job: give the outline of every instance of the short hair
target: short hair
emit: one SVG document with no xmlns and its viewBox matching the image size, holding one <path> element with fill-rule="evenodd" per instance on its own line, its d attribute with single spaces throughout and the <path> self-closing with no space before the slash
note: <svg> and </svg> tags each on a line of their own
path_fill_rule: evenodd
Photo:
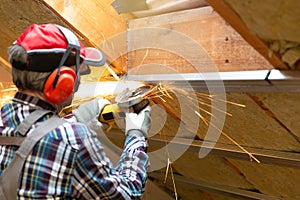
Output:
<svg viewBox="0 0 300 200">
<path fill-rule="evenodd" d="M 43 92 L 43 90 L 45 82 L 51 73 L 52 72 L 36 72 L 25 70 L 15 69 L 17 68 L 12 67 L 12 76 L 13 82 L 16 86 L 21 91 L 26 89 L 34 91 Z M 9 60 L 10 64 L 17 63 L 21 65 L 26 65 L 27 63 L 27 53 L 25 49 L 21 46 L 19 45 L 13 45 L 11 47 L 10 45 L 8 52 L 9 56 Z"/>
</svg>

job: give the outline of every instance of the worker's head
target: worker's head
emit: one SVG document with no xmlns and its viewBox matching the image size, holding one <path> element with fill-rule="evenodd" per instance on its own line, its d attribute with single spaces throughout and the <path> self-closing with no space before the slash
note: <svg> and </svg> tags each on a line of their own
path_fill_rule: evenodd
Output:
<svg viewBox="0 0 300 200">
<path fill-rule="evenodd" d="M 39 92 L 52 104 L 61 104 L 71 100 L 70 99 L 77 90 L 80 82 L 80 75 L 88 70 L 88 65 L 99 66 L 103 65 L 105 62 L 105 58 L 101 52 L 94 48 L 85 48 L 75 35 L 68 29 L 54 24 L 33 24 L 25 30 L 9 49 L 9 60 L 12 65 L 12 74 L 14 83 L 20 91 L 28 90 L 32 91 Z"/>
</svg>

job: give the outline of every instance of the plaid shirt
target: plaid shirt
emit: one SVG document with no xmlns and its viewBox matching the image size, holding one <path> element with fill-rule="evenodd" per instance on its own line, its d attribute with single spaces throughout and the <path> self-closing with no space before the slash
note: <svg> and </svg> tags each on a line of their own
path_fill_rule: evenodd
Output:
<svg viewBox="0 0 300 200">
<path fill-rule="evenodd" d="M 27 159 L 21 173 L 20 182 L 18 193 L 18 199 L 140 199 L 144 188 L 147 175 L 146 170 L 148 163 L 148 157 L 146 153 L 147 143 L 144 137 L 134 136 L 127 136 L 125 141 L 124 150 L 116 169 L 107 157 L 101 144 L 97 137 L 96 133 L 83 124 L 74 122 L 67 122 L 50 132 L 36 144 L 33 150 Z M 3 106 L 1 110 L 0 127 L 0 135 L 20 137 L 21 135 L 15 129 L 24 119 L 27 116 L 36 109 L 45 109 L 55 111 L 51 105 L 34 97 L 17 93 L 11 103 Z M 18 147 L 14 146 L 0 146 L 0 174 L 9 165 L 13 158 Z M 27 134 L 29 134 L 43 121 L 51 116 L 47 115 L 35 123 L 33 127 Z"/>
</svg>

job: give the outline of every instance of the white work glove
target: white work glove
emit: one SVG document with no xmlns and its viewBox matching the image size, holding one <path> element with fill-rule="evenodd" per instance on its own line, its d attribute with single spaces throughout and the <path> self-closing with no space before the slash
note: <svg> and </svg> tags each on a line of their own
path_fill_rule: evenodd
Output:
<svg viewBox="0 0 300 200">
<path fill-rule="evenodd" d="M 73 111 L 73 113 L 75 116 L 78 122 L 84 123 L 86 124 L 99 116 L 100 113 L 106 105 L 110 104 L 110 102 L 106 99 L 101 98 L 97 98 L 97 99 L 81 104 L 77 109 Z"/>
<path fill-rule="evenodd" d="M 135 134 L 140 135 L 142 134 L 145 138 L 147 138 L 151 123 L 151 119 L 150 116 L 151 108 L 149 104 L 148 106 L 141 111 L 140 112 L 139 114 L 133 113 L 126 113 L 125 122 L 126 123 L 125 132 L 126 135 L 131 135 Z"/>
</svg>

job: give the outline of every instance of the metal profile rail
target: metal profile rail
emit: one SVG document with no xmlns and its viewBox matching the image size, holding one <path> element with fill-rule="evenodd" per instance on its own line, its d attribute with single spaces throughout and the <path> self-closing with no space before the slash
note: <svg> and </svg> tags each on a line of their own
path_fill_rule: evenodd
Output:
<svg viewBox="0 0 300 200">
<path fill-rule="evenodd" d="M 134 75 L 129 73 L 125 78 L 126 80 L 137 81 L 141 81 L 149 83 L 168 82 L 168 83 L 180 88 L 192 87 L 194 90 L 204 92 L 273 92 L 287 92 L 300 93 L 300 71 L 292 70 L 254 70 L 252 71 L 221 72 L 192 73 L 172 74 L 158 74 L 138 75 Z"/>
<path fill-rule="evenodd" d="M 175 151 L 179 149 L 186 149 L 189 151 L 199 152 L 201 147 L 210 151 L 209 155 L 213 155 L 216 156 L 250 161 L 249 155 L 234 145 L 217 143 L 215 144 L 210 144 L 206 141 L 206 146 L 202 143 L 204 141 L 181 138 L 173 138 L 165 136 L 163 140 L 157 136 L 153 136 L 148 139 L 150 150 L 151 152 L 151 148 L 157 149 L 165 147 L 167 143 L 170 151 L 174 150 Z M 269 164 L 278 165 L 286 167 L 300 168 L 300 153 L 265 149 L 250 147 L 243 147 L 245 148 L 263 164 Z M 124 136 L 122 133 L 118 133 L 114 130 L 114 134 L 107 133 L 106 135 L 109 139 L 124 140 Z"/>
<path fill-rule="evenodd" d="M 205 148 L 203 149 L 211 150 L 209 155 L 213 155 L 222 157 L 231 158 L 242 160 L 250 160 L 249 155 L 234 145 L 228 144 L 224 144 L 216 143 L 215 145 L 207 143 L 206 147 L 203 142 L 199 140 L 193 140 L 192 143 L 190 139 L 178 138 L 167 138 L 161 139 L 157 137 L 150 137 L 149 140 L 149 146 L 162 148 L 167 143 L 169 144 L 168 148 L 176 150 L 176 148 L 182 148 L 185 146 L 189 147 L 187 151 L 192 151 L 199 152 L 200 148 Z M 249 152 L 259 160 L 263 164 L 273 164 L 287 167 L 300 168 L 300 153 L 265 149 L 256 148 L 252 147 L 243 147 Z"/>
</svg>

